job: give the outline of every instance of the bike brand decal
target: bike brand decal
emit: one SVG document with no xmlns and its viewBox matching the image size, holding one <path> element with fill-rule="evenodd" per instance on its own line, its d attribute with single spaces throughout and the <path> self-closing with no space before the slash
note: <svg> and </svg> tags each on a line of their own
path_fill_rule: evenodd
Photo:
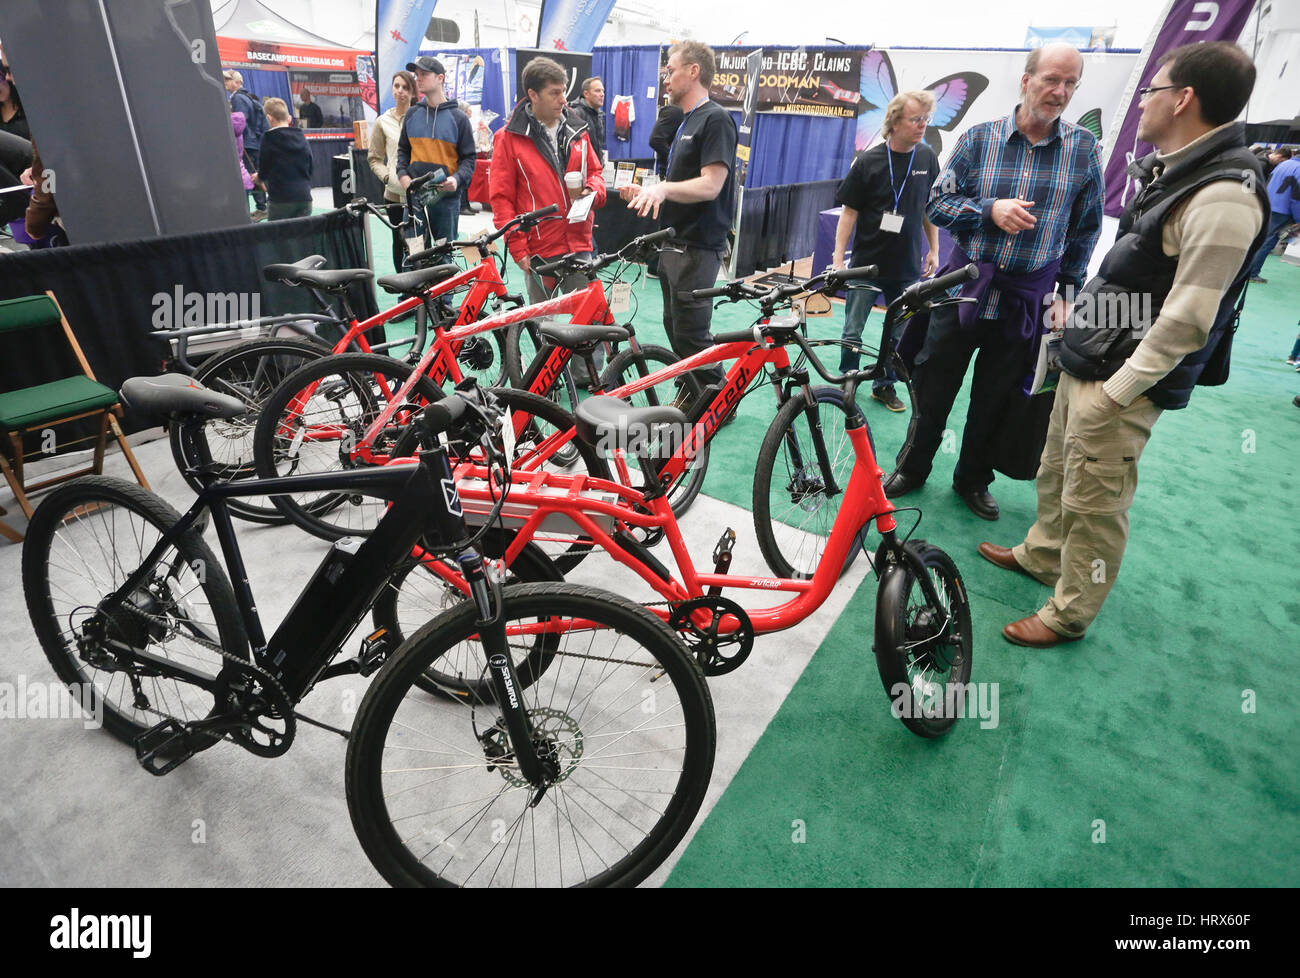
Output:
<svg viewBox="0 0 1300 978">
<path fill-rule="evenodd" d="M 457 491 L 456 485 L 454 480 L 442 479 L 441 484 L 447 508 L 452 515 L 463 516 L 463 511 L 460 498 Z"/>
<path fill-rule="evenodd" d="M 753 372 L 745 367 L 742 362 L 738 367 L 738 372 L 733 382 L 721 391 L 699 423 L 702 427 L 694 427 L 683 448 L 683 456 L 686 461 L 692 460 L 701 448 L 738 404 L 749 379 L 753 376 Z M 720 399 L 723 407 L 717 407 Z"/>
<path fill-rule="evenodd" d="M 504 683 L 510 708 L 517 709 L 519 704 L 516 692 L 508 671 L 506 657 L 502 655 L 492 655 L 489 660 L 489 665 L 492 669 L 500 674 Z"/>
</svg>

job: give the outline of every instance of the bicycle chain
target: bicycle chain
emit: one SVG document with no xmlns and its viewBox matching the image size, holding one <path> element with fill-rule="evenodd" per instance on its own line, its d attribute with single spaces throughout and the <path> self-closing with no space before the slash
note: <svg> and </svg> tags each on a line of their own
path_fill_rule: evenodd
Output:
<svg viewBox="0 0 1300 978">
<path fill-rule="evenodd" d="M 285 726 L 280 745 L 273 753 L 267 753 L 268 748 L 258 744 L 249 737 L 249 743 L 239 739 L 231 732 L 221 734 L 220 738 L 261 756 L 278 756 L 286 751 L 293 741 L 296 731 L 296 721 L 293 705 L 287 693 L 273 676 L 250 659 L 245 659 L 230 653 L 219 645 L 192 633 L 188 633 L 187 638 L 199 646 L 217 654 L 246 672 L 252 673 L 262 684 L 263 695 L 268 696 L 270 706 L 279 712 Z M 119 605 L 119 609 L 127 610 L 144 619 L 172 630 L 174 624 L 128 603 Z M 140 712 L 149 713 L 184 725 L 186 721 L 152 707 L 136 707 Z"/>
</svg>

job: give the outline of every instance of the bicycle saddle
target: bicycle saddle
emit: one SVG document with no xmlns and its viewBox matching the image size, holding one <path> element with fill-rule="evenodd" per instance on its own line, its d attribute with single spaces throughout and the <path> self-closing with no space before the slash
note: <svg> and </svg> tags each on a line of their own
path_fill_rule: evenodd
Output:
<svg viewBox="0 0 1300 978">
<path fill-rule="evenodd" d="M 460 268 L 454 264 L 444 264 L 427 268 L 384 276 L 376 279 L 376 284 L 390 294 L 417 295 L 430 286 L 446 280 L 459 272 Z"/>
<path fill-rule="evenodd" d="M 312 255 L 293 263 L 275 263 L 264 266 L 263 275 L 267 281 L 276 282 L 286 282 L 288 278 L 303 270 L 311 270 L 320 268 L 327 264 L 327 259 L 320 255 Z"/>
<path fill-rule="evenodd" d="M 196 415 L 208 418 L 233 418 L 247 413 L 249 407 L 238 398 L 212 391 L 185 374 L 172 373 L 151 377 L 135 377 L 124 381 L 118 394 L 126 406 L 136 410 L 173 415 Z"/>
<path fill-rule="evenodd" d="M 593 346 L 601 341 L 620 341 L 628 339 L 629 333 L 625 328 L 617 326 L 570 324 L 551 321 L 541 323 L 538 331 L 540 335 L 554 344 L 575 350 Z"/>
<path fill-rule="evenodd" d="M 577 436 L 592 447 L 613 434 L 617 436 L 619 445 L 637 451 L 639 445 L 643 446 L 654 433 L 655 426 L 676 425 L 679 431 L 683 431 L 688 422 L 684 412 L 670 406 L 635 407 L 618 398 L 609 396 L 592 396 L 582 401 L 575 412 Z"/>
<path fill-rule="evenodd" d="M 355 282 L 367 282 L 373 279 L 373 271 L 363 268 L 334 270 L 318 270 L 302 269 L 284 277 L 281 281 L 290 285 L 303 285 L 329 291 L 341 291 Z"/>
</svg>

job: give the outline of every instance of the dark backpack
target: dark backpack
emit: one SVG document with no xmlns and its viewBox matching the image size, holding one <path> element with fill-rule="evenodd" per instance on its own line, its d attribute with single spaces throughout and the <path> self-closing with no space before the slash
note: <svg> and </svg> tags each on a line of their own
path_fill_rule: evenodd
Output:
<svg viewBox="0 0 1300 978">
<path fill-rule="evenodd" d="M 248 129 L 251 134 L 260 138 L 266 131 L 267 127 L 265 113 L 259 99 L 241 87 L 235 94 L 244 96 L 251 106 L 251 112 L 246 113 L 246 122 Z"/>
</svg>

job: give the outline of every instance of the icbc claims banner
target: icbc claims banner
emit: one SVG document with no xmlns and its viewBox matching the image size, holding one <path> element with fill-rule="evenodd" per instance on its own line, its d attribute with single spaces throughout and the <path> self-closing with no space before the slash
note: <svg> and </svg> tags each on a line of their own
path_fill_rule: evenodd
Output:
<svg viewBox="0 0 1300 978">
<path fill-rule="evenodd" d="M 862 60 L 866 50 L 840 47 L 778 51 L 764 51 L 758 79 L 757 111 L 853 118 L 858 115 L 862 96 L 859 89 Z M 747 51 L 719 50 L 717 68 L 710 90 L 710 98 L 726 108 L 741 110 L 748 81 Z"/>
</svg>

